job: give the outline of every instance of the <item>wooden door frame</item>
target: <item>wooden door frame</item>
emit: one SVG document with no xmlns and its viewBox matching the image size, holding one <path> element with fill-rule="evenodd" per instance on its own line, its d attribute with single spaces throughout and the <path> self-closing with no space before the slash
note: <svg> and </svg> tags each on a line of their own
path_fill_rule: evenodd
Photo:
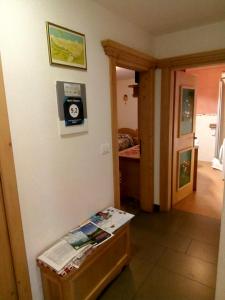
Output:
<svg viewBox="0 0 225 300">
<path fill-rule="evenodd" d="M 158 60 L 157 65 L 158 68 L 162 69 L 161 88 L 161 110 L 160 133 L 160 195 L 160 209 L 163 211 L 168 211 L 171 209 L 172 195 L 172 166 L 173 144 L 173 122 L 174 118 L 173 111 L 173 100 L 174 78 L 174 71 L 194 67 L 198 67 L 217 64 L 225 63 L 225 49 L 220 49 L 216 50 L 186 55 L 168 58 Z"/>
<path fill-rule="evenodd" d="M 105 53 L 109 58 L 110 83 L 111 101 L 111 115 L 112 137 L 113 174 L 114 190 L 114 203 L 115 207 L 120 208 L 120 184 L 119 167 L 118 144 L 117 134 L 118 132 L 117 109 L 116 71 L 116 66 L 130 69 L 141 72 L 139 88 L 139 100 L 142 106 L 141 110 L 145 112 L 141 117 L 141 129 L 140 131 L 141 147 L 142 154 L 148 156 L 145 162 L 140 165 L 140 181 L 144 190 L 148 192 L 141 192 L 140 199 L 141 197 L 141 208 L 145 211 L 149 212 L 153 210 L 154 198 L 154 74 L 156 66 L 156 59 L 148 55 L 133 49 L 111 40 L 104 40 L 102 43 Z"/>
<path fill-rule="evenodd" d="M 5 211 L 10 243 L 15 276 L 18 295 L 19 299 L 32 299 L 29 275 L 24 240 L 22 224 L 20 210 L 19 201 L 16 178 L 13 154 L 9 124 L 6 100 L 4 85 L 3 74 L 1 62 L 1 56 L 0 58 L 0 134 L 1 138 L 0 147 L 0 172 L 2 184 L 3 199 Z"/>
</svg>

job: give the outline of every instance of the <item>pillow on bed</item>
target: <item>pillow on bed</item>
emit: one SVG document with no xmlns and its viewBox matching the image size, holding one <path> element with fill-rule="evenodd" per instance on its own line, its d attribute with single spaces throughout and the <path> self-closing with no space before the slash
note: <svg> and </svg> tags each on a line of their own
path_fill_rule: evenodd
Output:
<svg viewBox="0 0 225 300">
<path fill-rule="evenodd" d="M 118 139 L 119 151 L 126 149 L 130 147 L 134 146 L 134 142 L 132 138 L 129 134 L 118 134 Z"/>
</svg>

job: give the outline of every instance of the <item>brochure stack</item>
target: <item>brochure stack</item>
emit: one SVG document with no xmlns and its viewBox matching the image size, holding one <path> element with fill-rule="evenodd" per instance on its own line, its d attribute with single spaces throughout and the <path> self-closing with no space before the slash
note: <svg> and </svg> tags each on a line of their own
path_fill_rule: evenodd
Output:
<svg viewBox="0 0 225 300">
<path fill-rule="evenodd" d="M 111 238 L 116 230 L 132 219 L 134 215 L 128 213 L 114 208 L 115 207 L 110 207 L 95 214 L 85 223 L 71 231 L 43 253 L 37 258 L 38 265 L 43 265 L 63 277 L 65 276 L 74 269 L 78 269 L 85 260 L 88 255 L 94 251 L 94 249 Z"/>
</svg>

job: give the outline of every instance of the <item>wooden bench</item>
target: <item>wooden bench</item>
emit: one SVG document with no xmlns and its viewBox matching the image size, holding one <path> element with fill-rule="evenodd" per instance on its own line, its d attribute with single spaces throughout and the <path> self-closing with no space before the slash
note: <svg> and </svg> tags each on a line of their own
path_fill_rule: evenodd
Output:
<svg viewBox="0 0 225 300">
<path fill-rule="evenodd" d="M 41 272 L 44 296 L 44 300 L 89 300 L 96 299 L 101 292 L 111 281 L 114 278 L 120 273 L 123 267 L 129 263 L 130 257 L 130 242 L 129 223 L 118 229 L 113 237 L 95 249 L 93 251 L 86 259 L 79 269 L 73 270 L 64 277 L 59 276 L 54 272 L 43 266 L 39 265 Z"/>
</svg>

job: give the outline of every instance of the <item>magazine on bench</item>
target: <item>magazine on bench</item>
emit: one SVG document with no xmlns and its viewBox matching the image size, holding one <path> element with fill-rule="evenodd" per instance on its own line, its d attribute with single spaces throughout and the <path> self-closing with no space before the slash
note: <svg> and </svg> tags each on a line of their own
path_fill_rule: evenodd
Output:
<svg viewBox="0 0 225 300">
<path fill-rule="evenodd" d="M 78 268 L 92 248 L 98 246 L 113 236 L 113 235 L 100 228 L 90 221 L 74 229 L 65 236 L 59 241 L 47 250 L 37 258 L 39 263 L 45 264 L 51 268 L 58 273 L 60 273 L 65 270 L 68 266 Z"/>
<path fill-rule="evenodd" d="M 63 270 L 67 264 L 71 263 L 74 260 L 76 260 L 82 257 L 87 250 L 88 250 L 86 246 L 78 250 L 76 250 L 65 240 L 60 240 L 55 244 L 43 253 L 37 258 L 38 262 L 42 264 L 46 264 L 49 267 L 57 272 L 59 272 Z"/>
<path fill-rule="evenodd" d="M 84 224 L 74 229 L 57 242 L 51 247 L 41 254 L 37 259 L 38 262 L 47 266 L 59 274 L 63 274 L 63 276 L 69 272 L 73 268 L 78 268 L 84 261 L 86 257 L 92 252 L 93 248 L 100 245 L 112 237 L 114 232 L 119 228 L 131 220 L 135 216 L 131 214 L 117 209 L 110 207 L 106 209 L 97 213 L 93 216 Z"/>
<path fill-rule="evenodd" d="M 68 233 L 64 238 L 68 243 L 76 249 L 79 249 L 89 244 L 91 244 L 95 246 L 99 245 L 107 240 L 112 237 L 112 234 L 104 230 L 95 224 L 91 222 L 87 222 L 87 223 L 80 226 L 80 227 L 76 228 Z"/>
<path fill-rule="evenodd" d="M 110 207 L 106 209 L 97 213 L 90 218 L 91 221 L 98 226 L 104 230 L 110 233 L 113 233 L 118 229 L 131 220 L 134 216 L 134 215 L 124 211 L 117 209 L 113 207 Z"/>
</svg>

